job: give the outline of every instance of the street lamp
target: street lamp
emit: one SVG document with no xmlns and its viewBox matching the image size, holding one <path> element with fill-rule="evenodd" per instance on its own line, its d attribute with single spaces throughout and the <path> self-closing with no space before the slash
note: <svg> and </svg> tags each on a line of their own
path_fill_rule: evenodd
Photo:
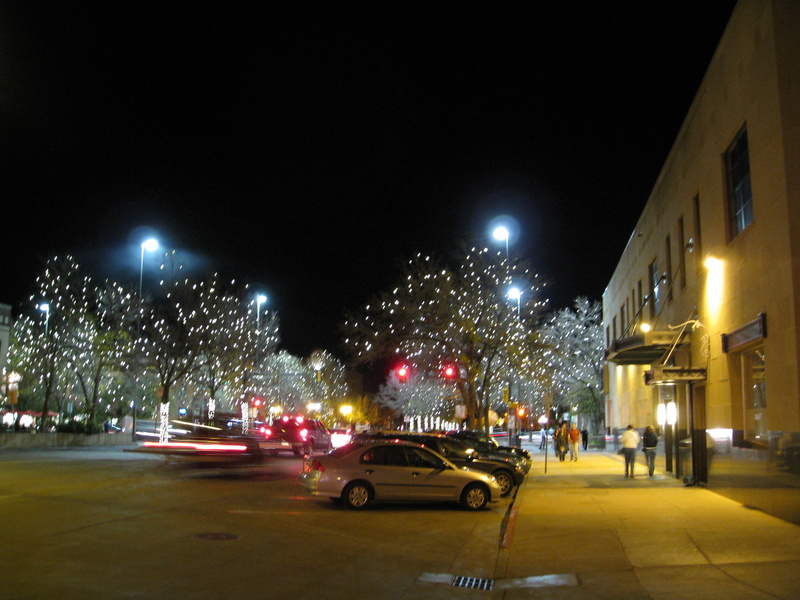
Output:
<svg viewBox="0 0 800 600">
<path fill-rule="evenodd" d="M 547 414 L 541 416 L 538 420 L 542 428 L 542 434 L 544 437 L 544 473 L 547 474 L 547 462 L 548 444 L 548 440 L 549 436 L 547 430 L 547 425 L 549 421 L 549 418 Z"/>
<path fill-rule="evenodd" d="M 348 405 L 342 405 L 340 409 L 341 414 L 350 421 L 350 425 L 351 431 L 355 432 L 354 431 L 352 420 L 349 416 L 352 414 L 353 410 L 352 406 Z"/>
<path fill-rule="evenodd" d="M 509 251 L 509 243 L 510 233 L 507 227 L 503 226 L 497 226 L 493 231 L 493 236 L 496 240 L 501 241 L 505 241 L 506 251 L 506 256 L 508 259 Z"/>
<path fill-rule="evenodd" d="M 259 294 L 256 298 L 257 317 L 256 320 L 256 332 L 260 327 L 260 306 L 267 301 L 267 296 L 263 294 Z"/>
<path fill-rule="evenodd" d="M 44 302 L 37 305 L 37 309 L 45 313 L 45 339 L 48 335 L 49 322 L 50 312 L 50 307 L 49 303 Z"/>
<path fill-rule="evenodd" d="M 513 287 L 509 290 L 507 295 L 509 299 L 516 300 L 517 306 L 518 316 L 520 313 L 520 305 L 522 292 L 518 287 Z"/>
<path fill-rule="evenodd" d="M 138 300 L 137 323 L 137 336 L 141 339 L 141 323 L 142 307 L 143 285 L 143 279 L 144 257 L 145 251 L 152 252 L 158 249 L 160 243 L 154 238 L 149 238 L 141 243 L 140 248 L 140 268 L 139 291 Z M 134 394 L 132 405 L 132 441 L 136 441 L 136 394 Z"/>
</svg>

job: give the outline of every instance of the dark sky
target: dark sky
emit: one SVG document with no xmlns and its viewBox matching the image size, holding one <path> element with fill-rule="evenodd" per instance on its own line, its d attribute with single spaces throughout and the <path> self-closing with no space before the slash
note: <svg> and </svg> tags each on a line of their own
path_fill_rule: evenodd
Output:
<svg viewBox="0 0 800 600">
<path fill-rule="evenodd" d="M 21 1 L 0 3 L 0 199 L 3 244 L 0 301 L 18 306 L 28 298 L 44 258 L 69 251 L 99 275 L 137 282 L 142 228 L 152 228 L 165 247 L 176 247 L 195 264 L 250 283 L 270 296 L 270 307 L 280 313 L 285 348 L 299 355 L 321 346 L 338 353 L 338 322 L 396 279 L 400 261 L 418 252 L 445 255 L 467 239 L 489 244 L 488 223 L 499 214 L 513 215 L 521 232 L 511 246 L 552 281 L 552 306 L 564 306 L 580 294 L 599 299 L 652 188 L 730 15 L 735 2 L 377 2 L 351 3 L 39 2 Z"/>
</svg>

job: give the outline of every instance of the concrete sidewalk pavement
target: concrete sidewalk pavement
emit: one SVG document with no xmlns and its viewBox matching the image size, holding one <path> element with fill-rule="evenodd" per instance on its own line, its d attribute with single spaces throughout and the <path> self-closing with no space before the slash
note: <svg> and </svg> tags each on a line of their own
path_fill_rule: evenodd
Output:
<svg viewBox="0 0 800 600">
<path fill-rule="evenodd" d="M 744 506 L 701 487 L 684 487 L 679 480 L 659 472 L 649 478 L 642 463 L 638 464 L 636 478 L 624 478 L 624 459 L 616 454 L 591 451 L 582 453 L 577 462 L 560 462 L 549 453 L 545 475 L 544 454 L 535 446 L 530 447 L 534 463 L 511 508 L 495 572 L 493 599 L 513 600 L 525 598 L 626 599 L 800 599 L 800 527 Z"/>
</svg>

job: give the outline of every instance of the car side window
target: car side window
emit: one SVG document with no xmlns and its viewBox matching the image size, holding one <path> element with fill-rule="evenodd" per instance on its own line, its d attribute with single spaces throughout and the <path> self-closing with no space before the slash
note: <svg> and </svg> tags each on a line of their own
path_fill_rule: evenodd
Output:
<svg viewBox="0 0 800 600">
<path fill-rule="evenodd" d="M 441 469 L 443 466 L 443 462 L 433 454 L 421 448 L 407 448 L 408 458 L 408 462 L 411 467 L 424 468 Z"/>
<path fill-rule="evenodd" d="M 378 446 L 370 449 L 361 456 L 360 462 L 378 465 L 393 466 L 409 466 L 402 447 L 392 446 Z"/>
<path fill-rule="evenodd" d="M 450 457 L 464 458 L 467 457 L 468 453 L 463 445 L 449 441 L 442 440 L 441 443 L 442 454 L 445 456 Z"/>
</svg>

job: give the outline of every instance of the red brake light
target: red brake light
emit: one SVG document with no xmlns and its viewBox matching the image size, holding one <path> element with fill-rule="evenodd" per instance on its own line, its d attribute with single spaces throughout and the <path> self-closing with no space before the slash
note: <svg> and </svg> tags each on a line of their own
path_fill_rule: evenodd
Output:
<svg viewBox="0 0 800 600">
<path fill-rule="evenodd" d="M 310 463 L 309 467 L 311 471 L 315 471 L 324 472 L 325 468 L 323 464 L 317 459 L 313 459 Z"/>
<path fill-rule="evenodd" d="M 300 435 L 303 440 L 306 440 L 308 435 L 308 430 L 304 429 L 301 429 L 300 431 Z"/>
</svg>

